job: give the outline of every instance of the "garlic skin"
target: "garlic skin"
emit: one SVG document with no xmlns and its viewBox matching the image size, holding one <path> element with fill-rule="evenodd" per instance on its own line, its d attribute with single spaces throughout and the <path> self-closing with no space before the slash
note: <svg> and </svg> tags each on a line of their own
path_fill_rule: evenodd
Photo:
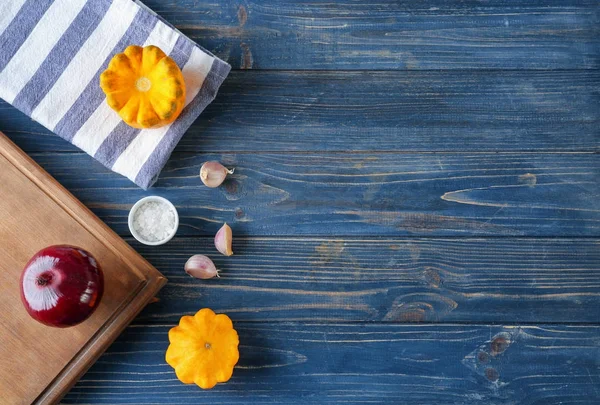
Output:
<svg viewBox="0 0 600 405">
<path fill-rule="evenodd" d="M 216 268 L 214 264 L 211 259 L 204 255 L 197 254 L 189 258 L 184 267 L 185 271 L 191 276 L 200 279 L 209 279 L 215 277 L 220 277 Z"/>
<path fill-rule="evenodd" d="M 229 225 L 225 223 L 219 230 L 215 236 L 214 242 L 216 248 L 222 255 L 229 256 L 233 255 L 232 246 L 232 231 Z"/>
<path fill-rule="evenodd" d="M 221 185 L 225 179 L 228 174 L 234 174 L 234 169 L 229 170 L 220 163 L 216 161 L 210 161 L 203 164 L 200 170 L 200 179 L 206 186 L 211 188 L 215 188 Z"/>
</svg>

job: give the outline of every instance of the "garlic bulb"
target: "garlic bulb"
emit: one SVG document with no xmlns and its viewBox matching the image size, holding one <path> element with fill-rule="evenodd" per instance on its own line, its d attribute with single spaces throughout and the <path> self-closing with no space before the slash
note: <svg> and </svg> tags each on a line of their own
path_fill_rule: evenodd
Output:
<svg viewBox="0 0 600 405">
<path fill-rule="evenodd" d="M 184 267 L 185 270 L 190 276 L 201 279 L 209 279 L 215 277 L 220 277 L 216 268 L 214 264 L 211 259 L 204 255 L 197 254 L 189 258 Z"/>
<path fill-rule="evenodd" d="M 234 174 L 234 169 L 229 170 L 220 163 L 216 161 L 210 161 L 203 164 L 200 170 L 200 178 L 204 184 L 208 187 L 213 188 L 217 187 L 222 184 L 228 174 Z"/>
<path fill-rule="evenodd" d="M 232 231 L 230 227 L 225 223 L 220 229 L 215 236 L 214 242 L 217 249 L 220 253 L 226 256 L 230 256 L 233 255 L 232 246 Z"/>
</svg>

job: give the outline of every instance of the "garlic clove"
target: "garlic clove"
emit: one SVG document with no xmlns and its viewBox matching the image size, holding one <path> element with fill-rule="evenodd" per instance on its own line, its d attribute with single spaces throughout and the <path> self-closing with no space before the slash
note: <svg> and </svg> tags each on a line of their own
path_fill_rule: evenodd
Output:
<svg viewBox="0 0 600 405">
<path fill-rule="evenodd" d="M 190 276 L 201 279 L 209 279 L 215 277 L 220 277 L 216 268 L 214 264 L 211 259 L 204 255 L 197 254 L 189 258 L 184 267 L 185 270 Z"/>
<path fill-rule="evenodd" d="M 229 225 L 225 223 L 219 230 L 215 236 L 214 242 L 217 249 L 220 253 L 226 256 L 230 256 L 233 255 L 232 246 L 232 231 Z"/>
<path fill-rule="evenodd" d="M 203 164 L 200 170 L 200 178 L 203 183 L 207 186 L 211 188 L 215 188 L 222 184 L 228 174 L 234 174 L 234 169 L 229 170 L 220 163 L 216 161 L 210 161 Z"/>
</svg>

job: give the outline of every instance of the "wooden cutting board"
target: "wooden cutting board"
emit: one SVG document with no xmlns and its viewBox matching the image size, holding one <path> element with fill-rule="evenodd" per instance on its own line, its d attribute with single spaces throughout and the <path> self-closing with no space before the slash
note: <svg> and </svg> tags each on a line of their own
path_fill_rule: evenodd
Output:
<svg viewBox="0 0 600 405">
<path fill-rule="evenodd" d="M 0 404 L 55 403 L 72 386 L 167 281 L 163 276 L 23 152 L 0 132 Z M 44 247 L 57 244 L 69 244 L 81 247 L 94 255 L 104 271 L 105 286 L 104 295 L 96 311 L 89 319 L 74 327 L 62 329 L 45 326 L 30 318 L 20 300 L 19 280 L 22 269 L 31 256 Z"/>
</svg>

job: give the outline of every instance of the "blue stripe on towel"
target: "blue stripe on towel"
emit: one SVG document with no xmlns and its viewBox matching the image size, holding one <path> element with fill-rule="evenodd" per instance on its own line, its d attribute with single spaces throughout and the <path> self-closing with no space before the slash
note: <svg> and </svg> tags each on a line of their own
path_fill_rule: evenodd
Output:
<svg viewBox="0 0 600 405">
<path fill-rule="evenodd" d="M 31 79 L 27 84 L 19 93 L 13 101 L 13 105 L 29 116 L 58 79 L 68 65 L 79 49 L 92 33 L 95 27 L 106 13 L 111 4 L 111 1 L 88 1 L 82 9 Z"/>
<path fill-rule="evenodd" d="M 0 37 L 0 72 L 3 70 L 27 38 L 35 26 L 53 2 L 53 0 L 28 0 L 21 8 L 15 17 Z"/>
<path fill-rule="evenodd" d="M 73 105 L 57 124 L 53 131 L 65 139 L 71 141 L 73 137 L 81 127 L 105 99 L 105 94 L 99 88 L 99 76 L 107 67 L 113 56 L 118 53 L 123 52 L 126 47 L 132 44 L 142 45 L 158 21 L 157 18 L 149 13 L 139 11 L 136 15 L 131 25 L 124 35 L 111 52 L 93 78 Z"/>
<path fill-rule="evenodd" d="M 108 167 L 112 167 L 118 158 L 133 140 L 137 137 L 141 130 L 131 127 L 122 121 L 116 127 L 103 142 L 94 155 L 96 159 Z M 185 64 L 188 60 L 193 46 L 192 42 L 184 36 L 180 36 L 177 40 L 175 45 L 172 51 L 169 55 L 177 64 L 182 69 Z"/>
</svg>

